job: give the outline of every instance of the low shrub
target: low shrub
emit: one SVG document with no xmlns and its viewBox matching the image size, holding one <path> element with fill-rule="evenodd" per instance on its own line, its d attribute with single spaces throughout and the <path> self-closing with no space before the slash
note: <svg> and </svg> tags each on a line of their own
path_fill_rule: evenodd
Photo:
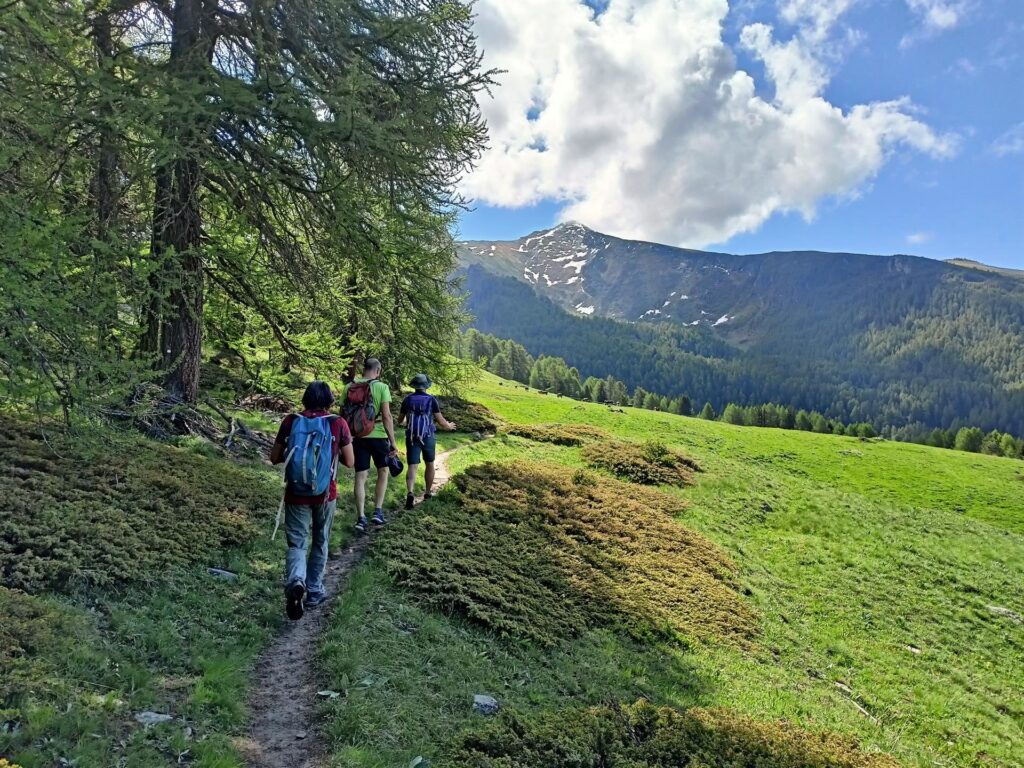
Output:
<svg viewBox="0 0 1024 768">
<path fill-rule="evenodd" d="M 252 539 L 270 519 L 280 488 L 269 474 L 171 446 L 101 432 L 89 446 L 61 446 L 59 456 L 29 424 L 0 419 L 0 464 L 4 469 L 0 487 L 5 509 L 0 519 L 0 584 L 30 592 L 161 579 L 165 568 L 189 563 Z"/>
<path fill-rule="evenodd" d="M 681 502 L 658 491 L 628 488 L 615 479 L 565 468 L 520 464 L 486 464 L 470 468 L 455 479 L 457 491 L 423 513 L 401 517 L 379 542 L 387 570 L 395 581 L 443 612 L 459 614 L 502 635 L 524 637 L 547 645 L 595 626 L 617 627 L 637 637 L 724 638 L 743 644 L 755 633 L 756 618 L 733 588 L 734 565 L 716 545 L 675 521 Z"/>
<path fill-rule="evenodd" d="M 459 433 L 476 433 L 493 434 L 497 431 L 500 421 L 499 417 L 483 405 L 467 401 L 461 398 L 453 396 L 439 396 L 438 400 L 443 414 L 448 420 L 455 423 Z"/>
<path fill-rule="evenodd" d="M 507 430 L 508 434 L 521 437 L 535 441 L 575 447 L 581 446 L 590 441 L 607 438 L 607 433 L 593 426 L 582 424 L 540 424 L 538 425 L 512 425 Z"/>
<path fill-rule="evenodd" d="M 39 677 L 44 658 L 68 640 L 70 633 L 70 620 L 60 611 L 24 593 L 0 587 L 0 646 L 0 703 L 6 703 L 10 699 L 24 692 L 24 683 Z"/>
<path fill-rule="evenodd" d="M 853 739 L 833 734 L 813 733 L 784 722 L 762 722 L 725 709 L 692 709 L 682 712 L 641 702 L 630 706 L 611 706 L 546 714 L 530 719 L 508 715 L 475 732 L 463 736 L 453 764 L 470 768 L 579 768 L 583 766 L 621 766 L 631 768 L 737 768 L 744 765 L 759 768 L 899 768 L 899 762 L 887 755 L 864 752 Z"/>
<path fill-rule="evenodd" d="M 602 441 L 585 446 L 581 454 L 585 462 L 596 468 L 607 470 L 623 480 L 644 485 L 667 485 L 684 486 L 693 483 L 693 473 L 701 471 L 699 465 L 692 459 L 657 442 L 635 443 L 619 441 Z"/>
</svg>

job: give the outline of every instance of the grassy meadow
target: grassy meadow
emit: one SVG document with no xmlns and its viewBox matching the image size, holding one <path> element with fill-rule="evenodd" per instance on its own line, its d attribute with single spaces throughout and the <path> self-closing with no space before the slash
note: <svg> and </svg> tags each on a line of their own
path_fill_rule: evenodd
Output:
<svg viewBox="0 0 1024 768">
<path fill-rule="evenodd" d="M 557 732 L 596 707 L 628 706 L 643 698 L 658 706 L 722 710 L 769 723 L 783 719 L 814 734 L 834 733 L 860 742 L 856 766 L 884 752 L 907 766 L 1016 766 L 1024 761 L 1024 525 L 1024 463 L 903 443 L 741 427 L 634 409 L 619 410 L 547 396 L 484 375 L 468 394 L 508 423 L 498 437 L 466 447 L 453 456 L 453 468 L 467 473 L 458 487 L 395 525 L 345 596 L 320 655 L 328 682 L 344 695 L 324 705 L 339 767 L 410 765 L 421 757 L 438 765 L 600 765 L 585 760 L 560 762 L 523 734 Z M 754 618 L 755 632 L 748 643 L 725 634 L 710 640 L 683 619 L 668 629 L 648 620 L 648 631 L 631 631 L 579 600 L 572 565 L 548 569 L 538 552 L 558 553 L 551 542 L 585 541 L 575 561 L 582 570 L 597 562 L 613 563 L 608 586 L 587 576 L 612 601 L 637 586 L 658 591 L 669 614 L 681 605 L 629 550 L 631 535 L 581 518 L 554 526 L 542 510 L 559 504 L 535 489 L 562 467 L 562 497 L 575 493 L 570 484 L 608 483 L 641 529 L 651 524 L 635 501 L 650 489 L 612 479 L 610 471 L 585 460 L 589 447 L 609 441 L 657 441 L 695 461 L 691 482 L 659 486 L 678 524 L 731 563 L 722 585 Z M 469 708 L 474 693 L 490 693 L 501 701 L 519 753 L 492 750 L 483 756 L 466 745 L 494 742 L 489 726 Z M 727 751 L 759 765 L 840 765 L 838 753 L 819 763 L 808 756 L 756 762 L 753 752 L 735 745 Z M 583 754 L 605 737 L 564 733 L 566 753 Z M 563 621 L 577 628 L 539 642 L 535 630 Z M 616 518 L 615 505 L 602 507 L 590 493 L 576 505 Z M 494 498 L 486 495 L 497 479 L 504 485 Z M 544 601 L 541 586 L 564 599 Z M 641 765 L 678 765 L 648 757 Z M 612 764 L 632 758 L 611 750 Z M 671 574 L 690 566 L 665 562 Z M 651 616 L 629 615 L 631 627 Z"/>
<path fill-rule="evenodd" d="M 334 768 L 584 768 L 959 766 L 1018 766 L 1024 754 L 1024 462 L 880 441 L 741 427 L 641 410 L 608 408 L 539 394 L 485 374 L 464 395 L 482 407 L 460 405 L 448 414 L 471 431 L 489 433 L 488 417 L 500 425 L 497 435 L 442 434 L 457 479 L 437 499 L 391 522 L 340 597 L 317 656 L 325 690 L 320 713 Z M 232 739 L 246 730 L 245 696 L 252 662 L 283 621 L 280 588 L 283 543 L 268 539 L 280 490 L 280 475 L 258 461 L 226 459 L 200 440 L 171 445 L 109 432 L 58 441 L 19 421 L 0 422 L 6 508 L 0 523 L 0 755 L 25 768 L 61 765 L 241 767 Z M 338 547 L 351 535 L 350 482 L 346 473 L 335 535 Z M 503 709 L 496 719 L 473 713 L 472 696 L 494 695 Z M 147 727 L 135 719 L 145 711 L 170 714 L 172 721 Z M 405 484 L 392 482 L 388 504 L 399 506 Z M 207 567 L 227 568 L 237 580 L 212 577 Z"/>
</svg>

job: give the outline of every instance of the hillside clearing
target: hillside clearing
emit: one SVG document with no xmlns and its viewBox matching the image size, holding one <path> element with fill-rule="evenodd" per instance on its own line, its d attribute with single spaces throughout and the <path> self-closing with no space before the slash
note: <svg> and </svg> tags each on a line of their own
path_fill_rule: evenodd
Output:
<svg viewBox="0 0 1024 768">
<path fill-rule="evenodd" d="M 469 394 L 511 425 L 580 424 L 633 443 L 654 439 L 697 460 L 702 469 L 691 488 L 659 490 L 684 502 L 680 521 L 720 545 L 735 563 L 743 601 L 761 617 L 752 649 L 709 640 L 681 648 L 662 641 L 638 642 L 597 627 L 560 641 L 547 653 L 432 611 L 391 582 L 380 559 L 358 574 L 320 656 L 329 680 L 346 694 L 326 706 L 339 766 L 381 767 L 425 756 L 442 765 L 458 765 L 448 733 L 474 732 L 481 724 L 468 707 L 473 693 L 495 694 L 510 717 L 541 723 L 570 699 L 578 707 L 633 702 L 641 696 L 658 705 L 724 707 L 768 723 L 782 718 L 814 732 L 827 731 L 856 737 L 868 752 L 888 752 L 908 765 L 1015 766 L 1024 752 L 1022 696 L 1024 685 L 1024 631 L 1005 611 L 1023 613 L 1019 585 L 1024 577 L 1024 510 L 1015 461 L 909 445 L 765 429 L 756 430 L 632 409 L 623 412 L 513 389 L 485 375 Z M 507 435 L 469 447 L 452 459 L 455 471 L 488 462 L 514 462 L 523 477 L 541 464 L 583 469 L 579 448 Z M 439 546 L 445 541 L 442 513 Z"/>
</svg>

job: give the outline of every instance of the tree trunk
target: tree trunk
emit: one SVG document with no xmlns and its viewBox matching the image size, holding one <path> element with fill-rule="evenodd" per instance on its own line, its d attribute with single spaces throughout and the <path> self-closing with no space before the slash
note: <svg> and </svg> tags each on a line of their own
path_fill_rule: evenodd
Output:
<svg viewBox="0 0 1024 768">
<path fill-rule="evenodd" d="M 112 349 L 119 357 L 121 351 L 113 331 L 117 324 L 117 292 L 115 247 L 112 236 L 121 192 L 117 177 L 119 161 L 117 149 L 117 137 L 111 126 L 112 112 L 110 103 L 101 99 L 99 113 L 102 119 L 99 135 L 98 155 L 93 187 L 96 224 L 96 240 L 100 244 L 96 251 L 94 282 L 96 301 L 100 303 L 102 313 L 97 335 L 100 349 Z M 103 10 L 92 21 L 93 37 L 98 66 L 103 76 L 101 87 L 112 89 L 114 77 L 113 68 L 114 50 L 110 14 Z"/>
<path fill-rule="evenodd" d="M 182 117 L 180 111 L 177 116 L 169 117 L 162 132 L 165 145 L 176 156 L 157 169 L 151 252 L 158 264 L 151 280 L 152 293 L 146 313 L 146 332 L 139 348 L 155 357 L 165 374 L 164 385 L 170 394 L 189 404 L 197 400 L 201 357 L 204 292 L 202 242 L 202 222 L 199 198 L 202 175 L 199 157 L 205 139 L 202 116 Z M 202 96 L 196 97 L 194 89 L 201 88 L 203 74 L 213 50 L 213 42 L 204 35 L 204 0 L 176 0 L 174 7 L 171 51 L 168 68 L 186 99 L 195 98 L 197 110 L 203 107 Z"/>
</svg>

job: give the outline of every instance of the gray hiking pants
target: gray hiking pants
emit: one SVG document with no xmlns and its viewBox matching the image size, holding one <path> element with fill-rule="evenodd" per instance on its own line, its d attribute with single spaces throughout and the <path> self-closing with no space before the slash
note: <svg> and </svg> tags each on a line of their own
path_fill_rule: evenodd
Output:
<svg viewBox="0 0 1024 768">
<path fill-rule="evenodd" d="M 327 561 L 329 537 L 337 502 L 333 501 L 317 505 L 285 505 L 285 518 L 284 525 L 287 542 L 286 569 L 286 586 L 298 582 L 305 584 L 307 593 L 310 597 L 324 594 L 323 576 Z"/>
</svg>

